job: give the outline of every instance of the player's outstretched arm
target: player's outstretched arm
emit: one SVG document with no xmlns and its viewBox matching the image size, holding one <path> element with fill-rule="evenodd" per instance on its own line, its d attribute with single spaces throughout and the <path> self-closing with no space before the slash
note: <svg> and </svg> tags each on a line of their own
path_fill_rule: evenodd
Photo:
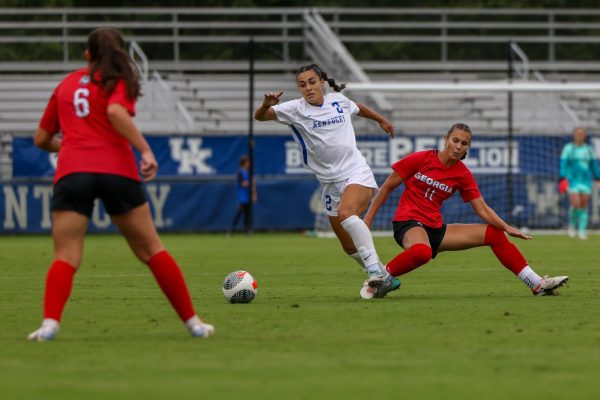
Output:
<svg viewBox="0 0 600 400">
<path fill-rule="evenodd" d="M 261 121 L 277 120 L 276 112 L 271 108 L 274 105 L 278 104 L 283 93 L 283 92 L 276 93 L 274 92 L 269 92 L 264 95 L 264 99 L 260 106 L 256 109 L 255 114 L 255 119 Z"/>
<path fill-rule="evenodd" d="M 388 177 L 376 195 L 373 199 L 367 212 L 364 218 L 364 222 L 370 229 L 372 225 L 372 222 L 380 208 L 381 208 L 387 199 L 390 193 L 397 187 L 402 184 L 403 180 L 396 172 L 392 172 Z"/>
<path fill-rule="evenodd" d="M 513 227 L 508 224 L 501 218 L 496 214 L 494 210 L 487 205 L 482 197 L 478 197 L 478 198 L 471 200 L 470 203 L 476 214 L 486 223 L 504 231 L 511 236 L 523 239 L 528 240 L 532 239 L 532 237 L 525 234 L 519 230 Z"/>
<path fill-rule="evenodd" d="M 357 103 L 359 109 L 359 113 L 357 115 L 361 116 L 361 117 L 373 120 L 379 123 L 380 127 L 391 137 L 394 137 L 395 133 L 395 128 L 393 124 L 386 118 L 382 115 L 376 111 L 368 107 L 363 104 Z"/>
</svg>

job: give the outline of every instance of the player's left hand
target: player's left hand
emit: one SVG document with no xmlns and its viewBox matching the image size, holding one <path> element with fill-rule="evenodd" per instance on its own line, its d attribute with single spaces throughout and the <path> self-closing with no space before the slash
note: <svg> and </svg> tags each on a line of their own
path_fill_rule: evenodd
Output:
<svg viewBox="0 0 600 400">
<path fill-rule="evenodd" d="M 385 119 L 379 123 L 380 127 L 391 137 L 393 138 L 395 135 L 395 128 L 393 124 L 387 119 L 383 118 Z"/>
<path fill-rule="evenodd" d="M 527 235 L 516 228 L 515 228 L 511 226 L 506 229 L 506 233 L 511 236 L 513 237 L 520 238 L 526 240 L 531 240 L 532 238 L 531 236 Z"/>
</svg>

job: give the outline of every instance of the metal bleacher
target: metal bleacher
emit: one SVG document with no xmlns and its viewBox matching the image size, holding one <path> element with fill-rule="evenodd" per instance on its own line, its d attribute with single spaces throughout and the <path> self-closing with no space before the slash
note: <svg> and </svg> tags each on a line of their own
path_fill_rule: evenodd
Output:
<svg viewBox="0 0 600 400">
<path fill-rule="evenodd" d="M 532 46 L 538 45 L 547 48 L 547 58 L 529 61 L 530 71 L 538 70 L 557 81 L 577 81 L 583 74 L 589 79 L 600 75 L 600 63 L 596 60 L 562 60 L 557 57 L 559 47 L 571 43 L 588 44 L 600 40 L 597 36 L 599 10 L 426 9 L 300 8 L 274 9 L 212 8 L 145 8 L 141 9 L 67 8 L 39 9 L 0 9 L 7 20 L 0 24 L 0 42 L 5 46 L 33 46 L 39 43 L 57 43 L 62 49 L 52 60 L 1 60 L 0 68 L 0 132 L 28 136 L 35 129 L 50 93 L 66 72 L 84 65 L 80 56 L 88 32 L 98 25 L 109 25 L 123 30 L 127 40 L 137 49 L 134 54 L 145 75 L 136 121 L 145 133 L 237 134 L 246 132 L 252 111 L 267 91 L 284 91 L 283 100 L 299 97 L 293 71 L 302 63 L 317 62 L 339 81 L 361 82 L 418 81 L 451 82 L 475 82 L 482 79 L 506 79 L 506 60 L 451 59 L 453 43 L 467 43 L 478 46 L 499 45 L 512 40 Z M 354 92 L 350 86 L 345 93 L 356 101 L 366 103 L 390 117 L 401 133 L 439 133 L 446 129 L 451 121 L 464 120 L 480 133 L 505 133 L 507 126 L 505 92 Z M 514 95 L 515 132 L 562 132 L 575 123 L 594 129 L 600 121 L 600 92 L 524 94 Z M 396 58 L 357 60 L 351 51 L 361 46 L 376 46 L 385 43 L 391 45 L 418 43 L 439 47 L 439 60 L 408 60 L 399 49 Z M 189 56 L 191 46 L 220 46 L 232 50 L 231 59 L 200 59 Z M 248 59 L 245 50 L 251 36 L 260 49 L 255 65 L 255 88 L 252 107 L 249 101 Z M 256 134 L 287 134 L 287 130 L 275 123 L 254 123 Z M 355 123 L 356 132 L 365 134 L 381 132 L 375 123 L 358 118 Z M 16 26 L 27 30 L 13 33 Z"/>
</svg>

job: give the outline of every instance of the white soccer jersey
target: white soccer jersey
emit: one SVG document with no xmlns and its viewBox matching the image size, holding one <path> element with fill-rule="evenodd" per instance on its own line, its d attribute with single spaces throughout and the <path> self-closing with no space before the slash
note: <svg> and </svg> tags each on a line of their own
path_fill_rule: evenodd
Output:
<svg viewBox="0 0 600 400">
<path fill-rule="evenodd" d="M 309 104 L 303 97 L 273 106 L 278 122 L 290 126 L 294 138 L 301 148 L 304 165 L 315 173 L 320 182 L 335 182 L 345 179 L 358 170 L 369 168 L 364 157 L 357 148 L 355 133 L 351 121 L 351 115 L 359 112 L 358 106 L 352 101 L 340 93 L 329 93 L 324 96 L 324 102 L 321 107 Z"/>
</svg>

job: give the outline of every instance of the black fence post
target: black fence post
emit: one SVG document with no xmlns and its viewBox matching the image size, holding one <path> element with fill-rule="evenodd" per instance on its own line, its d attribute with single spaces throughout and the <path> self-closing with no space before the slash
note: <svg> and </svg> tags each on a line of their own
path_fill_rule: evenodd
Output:
<svg viewBox="0 0 600 400">
<path fill-rule="evenodd" d="M 254 171 L 254 118 L 253 114 L 254 104 L 254 89 L 255 73 L 254 66 L 255 50 L 253 37 L 251 37 L 248 44 L 249 60 L 249 96 L 248 141 L 248 154 L 250 166 L 249 167 L 249 191 L 250 195 L 249 204 L 247 233 L 252 232 L 253 230 L 253 201 L 255 192 Z"/>
<path fill-rule="evenodd" d="M 513 164 L 512 166 L 513 158 L 513 143 L 514 139 L 513 124 L 513 92 L 509 87 L 507 94 L 507 135 L 508 157 L 506 181 L 506 187 L 507 205 L 508 211 L 506 215 L 508 224 L 513 223 L 513 211 L 514 207 L 513 192 Z M 514 54 L 512 46 L 513 42 L 511 40 L 508 44 L 507 77 L 509 85 L 513 79 L 514 57 Z"/>
</svg>

